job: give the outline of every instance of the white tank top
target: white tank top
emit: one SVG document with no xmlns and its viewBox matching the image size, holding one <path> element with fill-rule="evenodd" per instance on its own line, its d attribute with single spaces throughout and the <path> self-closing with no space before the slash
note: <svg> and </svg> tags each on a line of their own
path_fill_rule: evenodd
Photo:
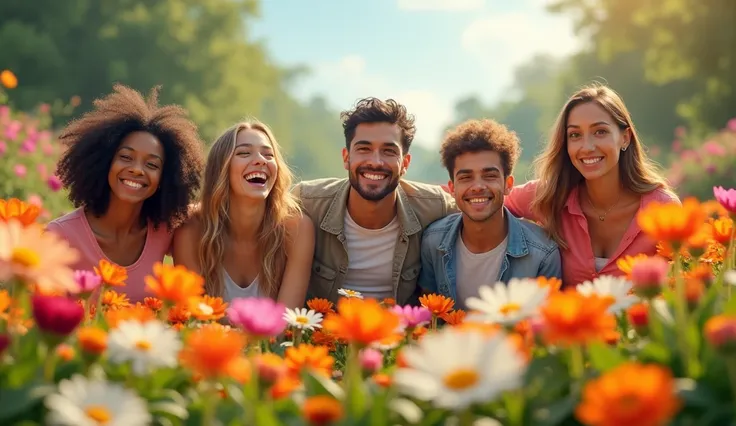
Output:
<svg viewBox="0 0 736 426">
<path fill-rule="evenodd" d="M 236 298 L 247 298 L 262 297 L 259 286 L 258 276 L 246 287 L 239 287 L 232 279 L 224 268 L 220 268 L 222 269 L 225 287 L 224 298 L 224 302 L 230 302 Z"/>
</svg>

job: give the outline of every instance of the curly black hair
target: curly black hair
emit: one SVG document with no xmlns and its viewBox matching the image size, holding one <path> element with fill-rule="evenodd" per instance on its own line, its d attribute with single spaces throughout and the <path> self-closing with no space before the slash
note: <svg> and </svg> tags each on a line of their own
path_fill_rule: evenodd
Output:
<svg viewBox="0 0 736 426">
<path fill-rule="evenodd" d="M 108 181 L 108 174 L 117 149 L 124 138 L 132 132 L 142 131 L 153 134 L 163 146 L 165 158 L 161 175 L 161 189 L 143 202 L 140 219 L 152 222 L 156 229 L 163 222 L 172 230 L 188 217 L 188 207 L 198 192 L 204 164 L 204 145 L 198 133 L 197 127 L 189 118 L 186 110 L 176 105 L 158 106 L 159 86 L 153 87 L 147 101 L 138 91 L 120 84 L 115 84 L 113 93 L 94 101 L 94 109 L 68 124 L 58 138 L 67 147 L 58 162 L 56 172 L 64 187 L 69 190 L 69 200 L 77 207 L 82 206 L 98 218 L 106 213 L 110 202 L 111 190 Z"/>
<path fill-rule="evenodd" d="M 450 177 L 454 182 L 455 159 L 465 153 L 472 153 L 486 151 L 496 151 L 501 158 L 504 176 L 511 175 L 521 153 L 520 141 L 516 133 L 505 126 L 493 120 L 487 119 L 480 120 L 474 119 L 464 122 L 447 132 L 441 145 L 440 152 L 442 164 L 448 171 Z"/>
<path fill-rule="evenodd" d="M 355 135 L 355 132 L 358 125 L 364 123 L 370 123 L 385 122 L 398 125 L 402 131 L 402 149 L 404 153 L 408 153 L 416 131 L 414 115 L 409 114 L 405 106 L 392 99 L 384 100 L 372 97 L 361 99 L 357 104 L 354 109 L 348 111 L 344 111 L 340 114 L 343 124 L 344 134 L 346 141 L 346 148 L 350 149 L 350 144 Z"/>
</svg>

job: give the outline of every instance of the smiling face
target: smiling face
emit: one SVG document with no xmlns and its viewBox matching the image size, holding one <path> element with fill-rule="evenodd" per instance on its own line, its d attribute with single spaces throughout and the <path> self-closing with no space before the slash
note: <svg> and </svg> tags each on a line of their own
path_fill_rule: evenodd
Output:
<svg viewBox="0 0 736 426">
<path fill-rule="evenodd" d="M 380 201 L 395 190 L 398 185 L 400 177 L 404 174 L 410 162 L 410 155 L 403 152 L 401 144 L 401 130 L 398 125 L 382 122 L 377 123 L 361 123 L 356 127 L 355 134 L 350 144 L 350 150 L 343 148 L 344 167 L 349 173 L 349 180 L 352 187 L 362 198 L 371 201 Z"/>
<path fill-rule="evenodd" d="M 466 217 L 476 222 L 483 222 L 488 220 L 501 210 L 504 202 L 504 196 L 508 194 L 513 186 L 513 176 L 504 177 L 504 173 L 501 156 L 495 151 L 484 150 L 477 152 L 467 152 L 457 156 L 454 164 L 453 179 L 448 184 L 458 207 Z"/>
<path fill-rule="evenodd" d="M 621 129 L 608 112 L 596 102 L 588 102 L 575 106 L 568 115 L 566 134 L 568 155 L 573 165 L 582 175 L 587 180 L 595 180 L 613 173 L 618 173 L 618 163 L 622 149 L 628 148 L 630 140 L 630 133 L 628 129 Z"/>
<path fill-rule="evenodd" d="M 229 167 L 230 193 L 235 196 L 241 196 L 265 200 L 268 196 L 276 181 L 278 168 L 272 145 L 266 134 L 254 129 L 244 129 L 237 133 L 234 152 Z"/>
<path fill-rule="evenodd" d="M 111 164 L 108 174 L 108 180 L 113 196 L 122 201 L 134 204 L 141 203 L 155 194 L 159 185 L 164 163 L 164 148 L 158 139 L 152 134 L 145 132 L 133 132 L 126 136 L 121 142 Z"/>
</svg>

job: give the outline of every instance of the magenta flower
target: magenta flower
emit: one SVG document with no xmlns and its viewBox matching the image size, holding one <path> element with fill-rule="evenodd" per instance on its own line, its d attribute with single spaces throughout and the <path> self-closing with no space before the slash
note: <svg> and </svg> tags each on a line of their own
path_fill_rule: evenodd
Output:
<svg viewBox="0 0 736 426">
<path fill-rule="evenodd" d="M 426 308 L 407 305 L 403 307 L 396 305 L 391 309 L 399 316 L 402 323 L 406 328 L 414 328 L 429 323 L 432 318 L 431 312 Z"/>
<path fill-rule="evenodd" d="M 15 140 L 18 136 L 22 127 L 21 122 L 14 120 L 7 124 L 5 131 L 5 135 L 6 139 L 11 140 Z"/>
<path fill-rule="evenodd" d="M 727 210 L 732 213 L 736 213 L 736 189 L 731 188 L 727 190 L 720 186 L 713 188 L 714 193 L 715 197 L 720 204 Z"/>
<path fill-rule="evenodd" d="M 0 118 L 4 118 L 9 116 L 10 112 L 10 108 L 6 105 L 0 105 Z"/>
<path fill-rule="evenodd" d="M 236 298 L 231 302 L 227 312 L 227 316 L 231 324 L 241 328 L 248 334 L 262 338 L 271 337 L 281 334 L 285 330 L 287 323 L 283 316 L 285 309 L 284 305 L 276 302 L 269 298 Z"/>
<path fill-rule="evenodd" d="M 659 294 L 667 279 L 669 268 L 669 264 L 664 258 L 657 256 L 653 256 L 635 262 L 632 267 L 631 274 L 631 279 L 633 286 L 633 290 L 638 296 L 646 298 L 651 298 Z"/>
<path fill-rule="evenodd" d="M 48 178 L 47 183 L 48 187 L 54 192 L 59 191 L 62 187 L 62 183 L 59 178 L 55 175 L 53 175 Z"/>
<path fill-rule="evenodd" d="M 9 346 L 10 342 L 10 338 L 8 334 L 3 333 L 1 334 L 0 335 L 0 355 L 2 355 L 6 348 Z"/>
<path fill-rule="evenodd" d="M 370 373 L 380 370 L 383 364 L 383 356 L 381 352 L 375 349 L 371 348 L 366 348 L 361 350 L 359 354 L 359 362 L 363 370 Z"/>
<path fill-rule="evenodd" d="M 13 169 L 16 176 L 21 178 L 26 176 L 27 170 L 25 166 L 21 164 L 16 164 Z"/>
<path fill-rule="evenodd" d="M 736 118 L 733 118 L 729 120 L 726 127 L 727 127 L 727 129 L 733 132 L 736 132 Z"/>
<path fill-rule="evenodd" d="M 92 271 L 86 270 L 75 270 L 74 273 L 74 277 L 76 281 L 79 286 L 79 293 L 83 295 L 88 295 L 95 291 L 100 286 L 102 282 L 101 277 Z"/>
<path fill-rule="evenodd" d="M 27 153 L 31 153 L 35 152 L 36 148 L 36 144 L 33 140 L 29 139 L 27 139 L 21 144 L 20 151 L 20 152 Z"/>
<path fill-rule="evenodd" d="M 35 321 L 39 329 L 49 335 L 56 337 L 66 337 L 79 325 L 83 318 L 84 314 L 84 310 L 82 306 L 74 300 L 70 298 L 62 296 L 55 296 L 35 295 L 32 299 L 32 310 Z"/>
</svg>

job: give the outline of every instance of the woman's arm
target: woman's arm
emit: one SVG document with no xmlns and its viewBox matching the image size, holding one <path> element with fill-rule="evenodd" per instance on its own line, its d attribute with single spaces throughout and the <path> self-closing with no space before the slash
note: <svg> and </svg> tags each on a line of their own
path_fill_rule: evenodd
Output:
<svg viewBox="0 0 736 426">
<path fill-rule="evenodd" d="M 504 206 L 515 216 L 534 221 L 538 221 L 530 207 L 531 203 L 534 198 L 538 181 L 534 180 L 521 185 L 514 186 L 504 199 Z"/>
<path fill-rule="evenodd" d="M 310 218 L 305 214 L 286 223 L 287 236 L 287 260 L 277 301 L 289 308 L 300 308 L 304 306 L 311 273 L 314 252 L 315 238 L 314 226 Z"/>
<path fill-rule="evenodd" d="M 182 265 L 194 272 L 201 274 L 201 268 L 199 262 L 197 250 L 199 246 L 199 240 L 201 236 L 201 232 L 198 220 L 196 218 L 192 218 L 175 230 L 172 245 L 172 256 L 175 265 Z"/>
</svg>

